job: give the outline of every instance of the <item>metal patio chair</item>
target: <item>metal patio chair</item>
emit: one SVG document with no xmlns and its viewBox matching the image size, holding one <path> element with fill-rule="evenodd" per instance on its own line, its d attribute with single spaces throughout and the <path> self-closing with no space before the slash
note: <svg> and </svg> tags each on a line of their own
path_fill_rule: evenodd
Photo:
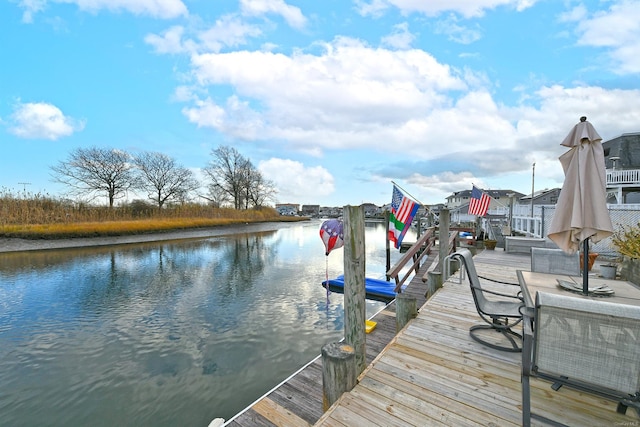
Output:
<svg viewBox="0 0 640 427">
<path fill-rule="evenodd" d="M 640 307 L 575 297 L 538 292 L 532 318 L 528 313 L 523 324 L 524 336 L 522 363 L 523 426 L 529 426 L 532 417 L 552 424 L 558 424 L 540 415 L 532 414 L 530 402 L 530 377 L 537 377 L 553 382 L 552 388 L 557 391 L 563 385 L 619 402 L 617 412 L 625 414 L 628 406 L 640 410 L 640 313 Z"/>
<path fill-rule="evenodd" d="M 514 326 L 521 322 L 523 317 L 522 313 L 525 305 L 520 292 L 516 295 L 489 290 L 482 286 L 477 274 L 471 252 L 467 249 L 461 249 L 447 257 L 445 266 L 450 272 L 450 261 L 455 260 L 460 261 L 460 284 L 464 278 L 465 272 L 468 278 L 477 312 L 487 324 L 472 326 L 469 331 L 471 338 L 478 342 L 491 348 L 503 351 L 516 352 L 522 351 L 521 345 L 522 335 L 512 330 Z M 493 330 L 504 336 L 511 346 L 502 345 L 495 342 L 491 342 L 481 336 L 482 331 Z"/>
</svg>

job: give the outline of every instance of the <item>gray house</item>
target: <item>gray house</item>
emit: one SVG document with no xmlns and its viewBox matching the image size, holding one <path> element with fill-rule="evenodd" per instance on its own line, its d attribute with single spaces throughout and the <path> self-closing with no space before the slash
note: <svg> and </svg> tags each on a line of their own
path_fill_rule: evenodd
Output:
<svg viewBox="0 0 640 427">
<path fill-rule="evenodd" d="M 630 203 L 640 203 L 640 132 L 623 134 L 608 141 L 603 142 L 606 170 L 606 175 L 608 202 L 617 204 Z"/>
</svg>

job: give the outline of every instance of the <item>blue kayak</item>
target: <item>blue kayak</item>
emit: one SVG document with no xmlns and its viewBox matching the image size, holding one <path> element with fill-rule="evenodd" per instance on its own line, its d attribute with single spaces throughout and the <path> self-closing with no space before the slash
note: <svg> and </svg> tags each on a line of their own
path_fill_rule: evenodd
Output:
<svg viewBox="0 0 640 427">
<path fill-rule="evenodd" d="M 396 294 L 394 290 L 396 286 L 395 282 L 390 282 L 382 280 L 370 278 L 365 278 L 365 288 L 366 298 L 386 302 L 388 302 L 396 298 Z M 329 279 L 329 290 L 333 292 L 344 293 L 344 276 L 341 275 L 334 279 Z M 327 281 L 323 281 L 322 286 L 326 288 Z M 407 285 L 403 285 L 403 290 Z"/>
</svg>

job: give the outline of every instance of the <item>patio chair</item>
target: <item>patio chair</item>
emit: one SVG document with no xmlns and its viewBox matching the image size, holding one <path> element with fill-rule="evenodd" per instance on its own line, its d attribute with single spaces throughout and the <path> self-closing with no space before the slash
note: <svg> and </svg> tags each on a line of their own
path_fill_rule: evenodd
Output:
<svg viewBox="0 0 640 427">
<path fill-rule="evenodd" d="M 571 275 L 576 276 L 580 276 L 580 258 L 577 252 L 570 255 L 566 253 L 561 249 L 544 248 L 536 247 L 531 247 L 531 272 L 551 273 Z"/>
<path fill-rule="evenodd" d="M 567 296 L 538 292 L 532 318 L 528 312 L 523 323 L 524 336 L 522 360 L 522 379 L 523 425 L 529 427 L 532 417 L 547 423 L 554 423 L 545 417 L 531 413 L 530 396 L 530 377 L 537 377 L 553 382 L 552 389 L 557 390 L 563 385 L 583 391 L 592 393 L 618 402 L 618 412 L 625 414 L 628 406 L 640 409 L 640 312 L 640 307 L 613 303 L 599 300 L 590 300 L 574 296 Z"/>
<path fill-rule="evenodd" d="M 521 345 L 522 335 L 512 330 L 514 326 L 521 322 L 523 317 L 524 302 L 520 292 L 516 295 L 489 290 L 482 286 L 477 274 L 471 252 L 467 249 L 461 249 L 447 257 L 445 267 L 450 271 L 450 261 L 455 260 L 460 261 L 460 283 L 462 283 L 465 273 L 469 280 L 471 291 L 478 314 L 487 324 L 472 326 L 469 331 L 471 338 L 478 342 L 491 348 L 503 351 L 516 352 L 522 351 Z M 504 336 L 511 345 L 506 346 L 495 342 L 491 342 L 480 335 L 488 330 L 493 330 Z"/>
</svg>

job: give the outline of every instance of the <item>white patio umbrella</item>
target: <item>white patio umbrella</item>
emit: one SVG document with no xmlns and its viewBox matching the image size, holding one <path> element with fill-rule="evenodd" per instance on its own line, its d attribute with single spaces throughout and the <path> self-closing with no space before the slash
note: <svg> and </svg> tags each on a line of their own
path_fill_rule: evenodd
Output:
<svg viewBox="0 0 640 427">
<path fill-rule="evenodd" d="M 548 237 L 566 252 L 571 254 L 578 251 L 581 243 L 583 247 L 583 293 L 588 294 L 588 263 L 589 241 L 596 243 L 614 233 L 606 202 L 606 175 L 603 149 L 600 137 L 591 123 L 587 121 L 585 117 L 581 117 L 579 122 L 568 135 L 560 145 L 571 148 L 559 158 L 564 170 L 565 178 L 548 233 Z"/>
</svg>

